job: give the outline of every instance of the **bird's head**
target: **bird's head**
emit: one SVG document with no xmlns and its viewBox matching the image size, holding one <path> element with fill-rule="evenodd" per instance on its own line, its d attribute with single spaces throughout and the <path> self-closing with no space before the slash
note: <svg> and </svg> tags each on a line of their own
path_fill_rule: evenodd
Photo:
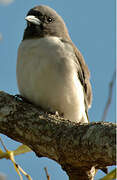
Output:
<svg viewBox="0 0 117 180">
<path fill-rule="evenodd" d="M 69 35 L 65 24 L 62 18 L 56 12 L 56 11 L 49 7 L 44 5 L 40 5 L 35 7 L 30 10 L 29 11 L 25 19 L 26 19 L 27 22 L 27 26 L 25 30 L 23 39 L 38 38 L 44 37 L 47 36 L 52 36 L 63 37 L 61 38 L 68 39 L 69 37 Z"/>
</svg>

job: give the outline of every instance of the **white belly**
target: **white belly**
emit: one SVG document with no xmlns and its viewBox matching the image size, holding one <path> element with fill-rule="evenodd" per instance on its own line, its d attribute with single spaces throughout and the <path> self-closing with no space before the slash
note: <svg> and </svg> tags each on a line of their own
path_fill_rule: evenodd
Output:
<svg viewBox="0 0 117 180">
<path fill-rule="evenodd" d="M 17 81 L 19 90 L 22 96 L 26 98 L 34 104 L 48 110 L 48 109 L 52 111 L 57 111 L 64 114 L 64 117 L 72 121 L 80 122 L 82 119 L 84 122 L 88 122 L 85 112 L 84 100 L 84 96 L 82 87 L 80 82 L 77 77 L 77 70 L 76 66 L 74 59 L 75 57 L 71 46 L 66 44 L 64 45 L 58 38 L 54 37 L 48 37 L 35 40 L 25 40 L 21 43 L 18 51 L 17 68 Z"/>
</svg>

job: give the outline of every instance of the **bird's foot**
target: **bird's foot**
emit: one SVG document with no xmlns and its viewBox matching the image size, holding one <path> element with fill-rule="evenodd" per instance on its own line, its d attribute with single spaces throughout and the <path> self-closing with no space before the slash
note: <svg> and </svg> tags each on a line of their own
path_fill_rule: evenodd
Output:
<svg viewBox="0 0 117 180">
<path fill-rule="evenodd" d="M 60 116 L 63 117 L 64 115 L 64 114 L 57 111 L 54 111 L 50 109 L 49 108 L 46 112 L 52 115 Z"/>
<path fill-rule="evenodd" d="M 23 101 L 30 104 L 33 104 L 21 95 L 20 94 L 16 94 L 15 96 L 16 100 L 18 100 Z"/>
</svg>

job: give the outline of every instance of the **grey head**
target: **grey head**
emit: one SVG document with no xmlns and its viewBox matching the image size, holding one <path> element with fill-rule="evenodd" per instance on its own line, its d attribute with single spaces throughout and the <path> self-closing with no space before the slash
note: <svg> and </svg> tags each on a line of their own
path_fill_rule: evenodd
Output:
<svg viewBox="0 0 117 180">
<path fill-rule="evenodd" d="M 47 36 L 53 36 L 62 37 L 64 39 L 70 39 L 69 36 L 66 26 L 62 18 L 56 12 L 56 11 L 49 7 L 44 5 L 39 5 L 41 6 L 37 6 L 29 10 L 29 11 L 25 19 L 27 20 L 27 26 L 24 33 L 23 40 L 26 39 L 35 38 L 39 38 Z"/>
</svg>

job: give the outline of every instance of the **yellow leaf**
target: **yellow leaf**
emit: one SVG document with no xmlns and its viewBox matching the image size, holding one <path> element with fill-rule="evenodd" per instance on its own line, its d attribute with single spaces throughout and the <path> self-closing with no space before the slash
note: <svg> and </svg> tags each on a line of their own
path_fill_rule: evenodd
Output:
<svg viewBox="0 0 117 180">
<path fill-rule="evenodd" d="M 113 170 L 105 176 L 99 180 L 112 180 L 116 179 L 116 173 L 117 169 L 116 168 Z"/>
<path fill-rule="evenodd" d="M 1 148 L 0 149 L 0 153 L 2 153 L 3 152 Z"/>
<path fill-rule="evenodd" d="M 19 155 L 24 153 L 32 151 L 29 147 L 25 145 L 23 145 L 19 146 L 16 150 L 14 150 L 11 152 L 15 155 L 13 156 L 18 155 Z M 4 158 L 9 159 L 9 155 L 8 152 L 3 152 L 0 148 L 0 159 Z"/>
<path fill-rule="evenodd" d="M 29 147 L 23 144 L 20 146 L 15 150 L 13 152 L 14 155 L 18 155 L 21 154 L 32 151 Z"/>
</svg>

